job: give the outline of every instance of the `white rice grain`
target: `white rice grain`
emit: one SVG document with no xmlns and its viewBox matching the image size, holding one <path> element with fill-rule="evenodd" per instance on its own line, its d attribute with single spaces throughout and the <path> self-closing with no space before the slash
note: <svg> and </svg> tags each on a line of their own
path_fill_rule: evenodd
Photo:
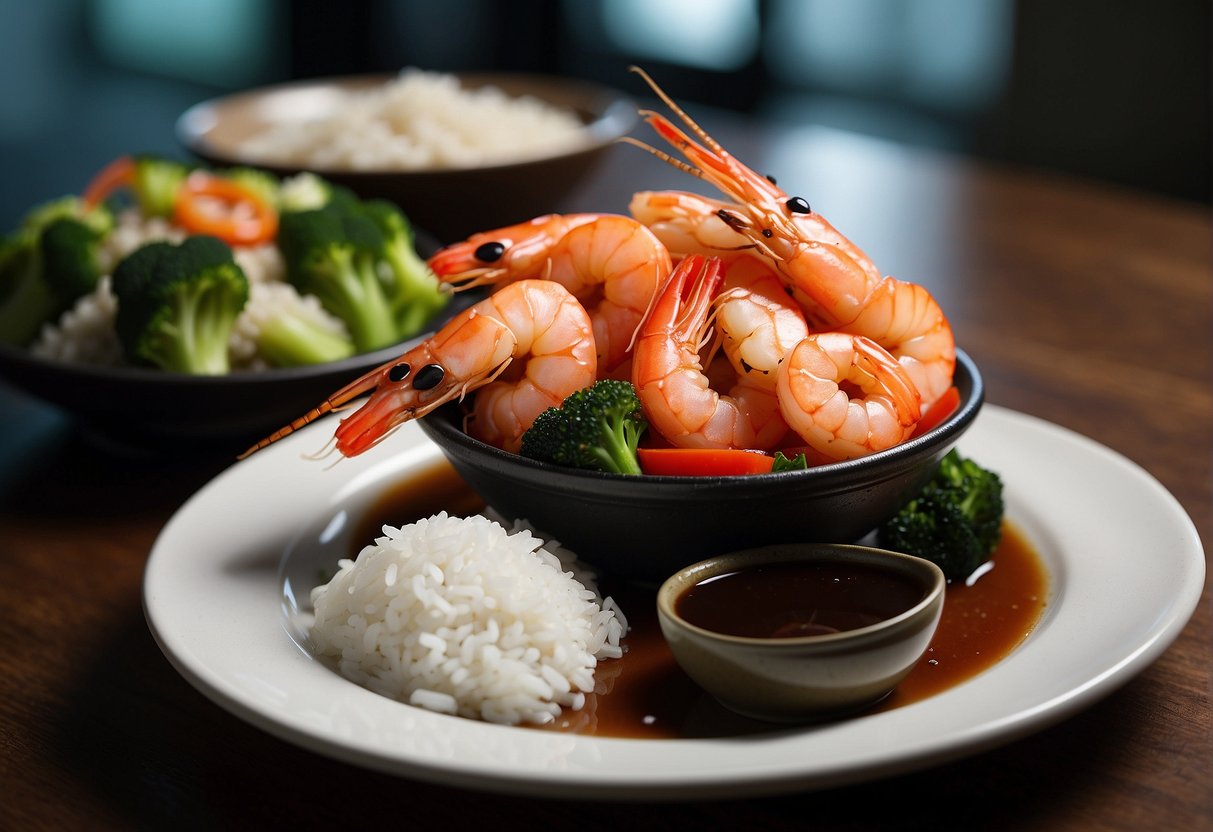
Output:
<svg viewBox="0 0 1213 832">
<path fill-rule="evenodd" d="M 587 143 L 589 135 L 574 111 L 559 108 L 531 96 L 512 97 L 493 85 L 465 90 L 454 75 L 407 68 L 389 82 L 375 89 L 346 93 L 342 102 L 320 118 L 288 118 L 272 124 L 243 143 L 240 151 L 253 161 L 321 170 L 404 170 L 461 168 L 518 161 L 576 148 Z"/>
<path fill-rule="evenodd" d="M 315 620 L 310 635 L 315 654 L 334 660 L 342 675 L 381 694 L 431 710 L 508 724 L 552 722 L 563 708 L 580 708 L 592 686 L 598 659 L 619 655 L 626 622 L 611 599 L 601 600 L 590 576 L 588 586 L 574 577 L 575 558 L 554 544 L 549 548 L 525 526 L 510 531 L 486 517 L 454 518 L 444 512 L 402 528 L 384 527 L 384 535 L 362 550 L 355 561 L 343 560 L 331 582 L 312 591 Z"/>
<path fill-rule="evenodd" d="M 51 360 L 100 366 L 119 366 L 124 363 L 122 349 L 114 328 L 117 307 L 108 276 L 103 276 L 94 291 L 83 296 L 53 324 L 44 324 L 35 340 L 29 347 L 31 353 L 39 357 Z"/>
</svg>

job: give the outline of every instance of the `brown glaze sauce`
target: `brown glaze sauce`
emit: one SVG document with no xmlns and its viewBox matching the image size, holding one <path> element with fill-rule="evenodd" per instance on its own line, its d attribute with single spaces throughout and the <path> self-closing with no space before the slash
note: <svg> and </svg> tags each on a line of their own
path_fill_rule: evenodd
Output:
<svg viewBox="0 0 1213 832">
<path fill-rule="evenodd" d="M 922 601 L 926 594 L 922 583 L 905 575 L 866 565 L 850 563 L 784 563 L 749 567 L 711 577 L 692 586 L 677 598 L 673 608 L 682 619 L 704 629 L 733 636 L 774 639 L 837 633 L 869 626 L 897 616 Z"/>
<path fill-rule="evenodd" d="M 627 617 L 630 629 L 624 641 L 625 654 L 621 659 L 603 661 L 596 670 L 596 688 L 580 711 L 566 711 L 555 724 L 538 729 L 637 739 L 708 738 L 786 731 L 786 727 L 738 716 L 714 701 L 681 671 L 661 636 L 654 603 L 654 588 L 601 577 L 599 591 L 614 598 Z M 891 695 L 866 713 L 875 713 L 920 701 L 958 685 L 988 669 L 1014 650 L 1033 631 L 1048 601 L 1048 576 L 1042 561 L 1029 542 L 1012 524 L 1006 524 L 1001 542 L 986 569 L 970 584 L 950 584 L 936 637 L 918 664 Z M 455 516 L 481 511 L 483 503 L 446 463 L 440 463 L 382 494 L 360 520 L 354 539 L 361 545 L 378 537 L 384 524 L 399 526 L 444 510 Z"/>
</svg>

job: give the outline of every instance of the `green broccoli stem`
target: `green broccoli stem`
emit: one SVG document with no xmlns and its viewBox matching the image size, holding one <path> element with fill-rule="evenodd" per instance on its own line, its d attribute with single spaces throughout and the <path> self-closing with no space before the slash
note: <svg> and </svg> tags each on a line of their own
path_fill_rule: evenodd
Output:
<svg viewBox="0 0 1213 832">
<path fill-rule="evenodd" d="M 174 315 L 171 320 L 166 319 L 154 333 L 155 362 L 165 370 L 201 375 L 223 375 L 229 372 L 228 337 L 231 330 L 231 323 L 239 308 L 233 310 L 230 299 L 213 290 L 208 281 L 199 281 L 187 291 L 182 291 L 173 298 Z"/>
<path fill-rule="evenodd" d="M 13 251 L 3 264 L 4 280 L 0 288 L 4 295 L 0 303 L 0 343 L 12 346 L 25 346 L 34 340 L 44 323 L 52 320 L 62 307 L 61 301 L 42 278 L 39 256 L 32 246 L 20 251 Z"/>
<path fill-rule="evenodd" d="M 265 321 L 262 326 L 258 340 L 258 351 L 271 364 L 278 367 L 290 367 L 331 362 L 350 357 L 354 354 L 354 346 L 351 341 L 341 335 L 294 314 L 282 314 Z"/>
<path fill-rule="evenodd" d="M 450 294 L 442 290 L 440 283 L 423 260 L 415 252 L 404 237 L 400 236 L 387 246 L 384 253 L 387 262 L 397 279 L 396 294 L 392 303 L 399 337 L 406 338 L 421 332 L 430 319 L 450 302 Z"/>
<path fill-rule="evenodd" d="M 145 216 L 168 217 L 172 215 L 177 195 L 189 172 L 189 167 L 177 161 L 151 156 L 139 156 L 135 160 L 133 189 L 141 211 Z"/>
<path fill-rule="evenodd" d="M 373 262 L 362 256 L 347 255 L 346 269 L 354 278 L 330 281 L 313 281 L 307 289 L 316 294 L 324 306 L 346 324 L 358 352 L 370 351 L 396 343 L 400 340 L 390 306 L 374 271 Z"/>
<path fill-rule="evenodd" d="M 636 449 L 639 439 L 639 432 L 635 422 L 625 417 L 616 420 L 612 425 L 612 420 L 605 418 L 600 421 L 600 431 L 602 438 L 602 447 L 593 449 L 592 453 L 603 465 L 605 470 L 615 473 L 638 475 L 642 473 L 636 454 Z"/>
</svg>

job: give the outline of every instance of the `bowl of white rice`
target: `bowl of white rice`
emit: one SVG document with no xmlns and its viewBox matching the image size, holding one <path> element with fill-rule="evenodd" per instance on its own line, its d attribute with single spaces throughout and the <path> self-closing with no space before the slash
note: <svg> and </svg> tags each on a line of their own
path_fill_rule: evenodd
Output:
<svg viewBox="0 0 1213 832">
<path fill-rule="evenodd" d="M 562 210 L 560 202 L 599 162 L 604 152 L 637 122 L 635 104 L 615 90 L 586 82 L 543 76 L 512 74 L 446 74 L 410 68 L 394 75 L 365 75 L 294 82 L 249 91 L 197 104 L 181 115 L 176 128 L 181 143 L 202 159 L 216 165 L 252 165 L 285 176 L 307 169 L 350 188 L 364 198 L 385 198 L 396 202 L 417 225 L 435 234 L 443 243 L 456 241 L 485 228 L 497 227 Z"/>
</svg>

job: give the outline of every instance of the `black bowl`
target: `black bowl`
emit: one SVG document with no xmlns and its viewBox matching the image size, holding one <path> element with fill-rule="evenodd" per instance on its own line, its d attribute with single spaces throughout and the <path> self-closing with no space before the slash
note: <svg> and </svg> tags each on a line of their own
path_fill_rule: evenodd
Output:
<svg viewBox="0 0 1213 832">
<path fill-rule="evenodd" d="M 980 374 L 968 355 L 958 350 L 955 383 L 962 399 L 959 408 L 941 425 L 901 445 L 863 458 L 815 467 L 808 470 L 733 477 L 626 476 L 563 468 L 508 453 L 473 439 L 462 431 L 459 405 L 448 405 L 419 421 L 423 430 L 441 449 L 466 482 L 493 508 L 509 518 L 523 518 L 603 571 L 643 581 L 659 581 L 688 564 L 729 551 L 780 543 L 857 541 L 889 517 L 928 481 L 941 459 L 976 418 L 985 395 Z"/>
<path fill-rule="evenodd" d="M 431 333 L 427 333 L 395 345 L 334 362 L 303 367 L 236 372 L 221 376 L 195 376 L 140 367 L 107 367 L 51 360 L 35 356 L 24 349 L 0 345 L 0 380 L 68 413 L 87 435 L 116 450 L 168 452 L 242 452 L 253 442 L 298 418 L 352 380 L 404 352 Z M 458 293 L 432 323 L 436 326 L 484 296 L 478 292 Z"/>
<path fill-rule="evenodd" d="M 449 244 L 476 232 L 508 225 L 557 210 L 559 201 L 597 165 L 606 149 L 637 123 L 636 104 L 618 92 L 596 84 L 548 76 L 500 73 L 496 74 L 458 74 L 462 85 L 468 88 L 492 85 L 513 96 L 527 95 L 576 112 L 585 124 L 589 140 L 582 146 L 543 157 L 477 167 L 422 170 L 356 170 L 345 168 L 308 168 L 325 178 L 348 187 L 363 198 L 384 198 L 397 203 L 412 221 Z M 345 93 L 379 87 L 395 76 L 379 74 L 302 81 L 261 88 L 198 104 L 183 113 L 177 124 L 177 137 L 191 152 L 213 165 L 253 165 L 282 176 L 298 173 L 301 168 L 243 155 L 242 144 L 286 111 L 321 117 L 339 105 Z"/>
</svg>

